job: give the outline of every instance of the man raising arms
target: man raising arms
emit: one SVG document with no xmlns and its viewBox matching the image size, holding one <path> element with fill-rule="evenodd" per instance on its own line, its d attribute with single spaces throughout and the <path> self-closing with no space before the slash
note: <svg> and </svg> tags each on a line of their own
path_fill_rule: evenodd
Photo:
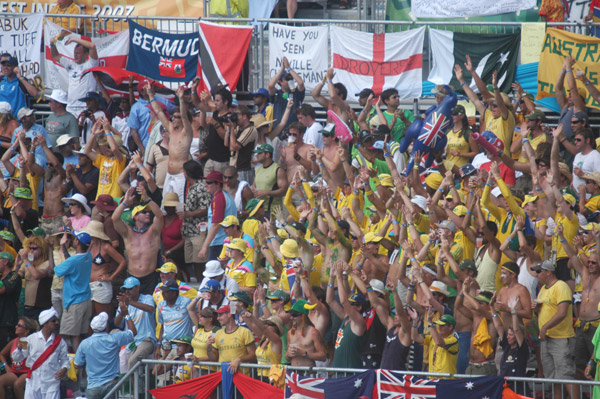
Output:
<svg viewBox="0 0 600 399">
<path fill-rule="evenodd" d="M 126 206 L 131 208 L 133 204 L 133 197 L 135 188 L 131 187 L 127 192 L 124 199 L 113 213 L 112 218 L 115 229 L 124 238 L 127 254 L 129 275 L 136 277 L 140 282 L 140 293 L 151 295 L 158 282 L 158 276 L 156 272 L 158 255 L 161 245 L 161 233 L 163 226 L 163 213 L 155 202 L 150 201 L 144 205 L 138 205 L 133 208 L 132 215 L 135 225 L 130 227 L 121 220 L 121 216 Z M 143 193 L 142 202 L 147 198 L 147 194 Z M 151 219 L 150 210 L 154 215 L 154 220 Z"/>
<path fill-rule="evenodd" d="M 190 159 L 190 149 L 193 137 L 193 132 L 186 103 L 183 99 L 185 89 L 181 86 L 177 89 L 176 94 L 179 99 L 180 108 L 173 111 L 172 116 L 172 121 L 169 121 L 154 97 L 154 92 L 149 80 L 146 85 L 150 103 L 162 124 L 166 127 L 169 133 L 169 151 L 167 173 L 164 183 L 163 193 L 174 192 L 178 194 L 180 203 L 185 201 L 184 195 L 186 180 L 183 171 L 183 164 Z"/>
</svg>

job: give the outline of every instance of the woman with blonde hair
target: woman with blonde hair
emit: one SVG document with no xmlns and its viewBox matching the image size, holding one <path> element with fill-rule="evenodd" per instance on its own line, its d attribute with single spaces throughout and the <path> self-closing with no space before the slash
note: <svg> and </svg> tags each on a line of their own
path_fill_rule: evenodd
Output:
<svg viewBox="0 0 600 399">
<path fill-rule="evenodd" d="M 6 373 L 0 376 L 0 399 L 5 399 L 5 388 L 12 386 L 15 395 L 17 399 L 23 399 L 25 390 L 26 379 L 29 369 L 26 365 L 26 358 L 20 362 L 11 361 L 10 356 L 15 351 L 19 340 L 39 330 L 39 326 L 36 321 L 24 316 L 19 316 L 15 329 L 16 338 L 9 342 L 0 352 L 0 360 L 5 366 Z"/>
<path fill-rule="evenodd" d="M 92 269 L 90 281 L 90 287 L 92 295 L 92 314 L 95 315 L 104 311 L 112 315 L 112 300 L 113 294 L 111 282 L 126 268 L 126 259 L 110 244 L 110 239 L 104 232 L 104 227 L 102 223 L 93 219 L 83 230 L 89 234 L 92 238 L 89 250 L 92 255 Z"/>
<path fill-rule="evenodd" d="M 10 147 L 13 133 L 20 125 L 19 123 L 12 114 L 12 108 L 8 102 L 0 102 L 0 146 L 5 149 L 7 149 Z"/>
<path fill-rule="evenodd" d="M 36 235 L 32 235 L 24 240 L 23 247 L 19 252 L 15 264 L 15 269 L 25 281 L 25 292 L 24 311 L 23 315 L 36 320 L 42 310 L 46 309 L 51 302 L 51 287 L 52 279 L 50 275 L 52 270 L 49 268 L 47 245 L 45 240 L 42 236 Z"/>
</svg>

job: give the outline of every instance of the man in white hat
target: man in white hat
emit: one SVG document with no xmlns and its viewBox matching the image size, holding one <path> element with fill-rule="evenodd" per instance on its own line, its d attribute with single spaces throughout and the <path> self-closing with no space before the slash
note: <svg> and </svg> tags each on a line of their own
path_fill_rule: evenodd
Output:
<svg viewBox="0 0 600 399">
<path fill-rule="evenodd" d="M 35 117 L 34 110 L 27 108 L 22 108 L 18 111 L 17 118 L 21 121 L 21 126 L 16 129 L 11 140 L 11 145 L 14 149 L 16 139 L 18 138 L 21 133 L 25 133 L 25 137 L 34 140 L 38 136 L 42 134 L 51 148 L 51 144 L 46 131 L 42 125 L 35 123 Z M 30 149 L 35 152 L 35 156 L 41 159 L 45 162 L 46 158 L 43 150 L 40 146 Z M 18 148 L 18 142 L 15 147 Z"/>
<path fill-rule="evenodd" d="M 221 265 L 219 261 L 213 260 L 206 263 L 205 268 L 203 275 L 204 277 L 200 285 L 199 293 L 205 287 L 210 280 L 215 280 L 219 282 L 221 290 L 223 290 L 227 293 L 234 293 L 240 291 L 238 283 L 232 278 L 226 275 L 224 270 Z"/>
<path fill-rule="evenodd" d="M 26 379 L 25 397 L 31 399 L 60 399 L 60 380 L 66 375 L 69 365 L 69 360 L 67 354 L 67 343 L 56 333 L 59 321 L 57 312 L 53 307 L 40 313 L 38 320 L 41 326 L 41 330 L 28 336 L 25 341 L 19 341 L 18 346 L 11 355 L 14 362 L 20 362 L 26 359 L 26 365 L 31 370 Z"/>
<path fill-rule="evenodd" d="M 51 95 L 46 97 L 49 101 L 51 113 L 46 120 L 46 124 L 45 125 L 52 147 L 56 146 L 58 138 L 63 135 L 67 135 L 74 138 L 79 138 L 79 130 L 76 118 L 66 110 L 67 98 L 67 93 L 60 89 L 56 89 L 52 91 Z"/>
<path fill-rule="evenodd" d="M 73 137 L 68 134 L 63 134 L 57 139 L 55 148 L 58 148 L 58 150 L 63 156 L 63 168 L 66 168 L 66 164 L 71 164 L 75 166 L 79 166 L 79 159 L 78 155 L 74 153 L 74 148 L 77 139 Z"/>
<path fill-rule="evenodd" d="M 74 364 L 76 368 L 81 368 L 85 366 L 87 377 L 86 399 L 102 399 L 113 388 L 119 377 L 120 372 L 119 353 L 122 346 L 127 345 L 132 342 L 137 331 L 131 316 L 125 316 L 128 330 L 108 334 L 108 321 L 109 317 L 106 312 L 102 312 L 91 320 L 90 324 L 93 334 L 89 337 L 82 341 L 75 355 Z"/>
</svg>

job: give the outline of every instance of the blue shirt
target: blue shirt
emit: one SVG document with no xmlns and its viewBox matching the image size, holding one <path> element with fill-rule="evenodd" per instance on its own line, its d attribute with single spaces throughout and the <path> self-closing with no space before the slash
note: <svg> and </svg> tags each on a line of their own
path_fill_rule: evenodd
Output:
<svg viewBox="0 0 600 399">
<path fill-rule="evenodd" d="M 52 145 L 48 135 L 44 127 L 36 123 L 34 123 L 30 129 L 25 132 L 26 137 L 33 139 L 39 135 L 43 135 L 46 139 L 46 142 L 49 148 L 52 148 Z M 37 146 L 35 150 L 35 154 L 36 158 L 47 160 L 44 150 L 41 146 Z M 15 141 L 17 136 L 24 130 L 23 124 L 14 130 L 11 141 L 11 146 Z"/>
<path fill-rule="evenodd" d="M 85 253 L 73 255 L 60 264 L 55 267 L 54 272 L 59 277 L 65 276 L 63 288 L 63 306 L 66 310 L 71 305 L 80 303 L 91 299 L 91 291 L 89 286 L 92 266 L 92 256 L 89 251 Z"/>
<path fill-rule="evenodd" d="M 110 334 L 106 332 L 96 332 L 91 336 L 83 340 L 78 348 L 73 362 L 78 366 L 86 366 L 88 389 L 98 387 L 103 385 L 118 377 L 120 373 L 119 353 L 122 346 L 126 345 L 133 340 L 133 333 L 130 331 L 123 331 Z"/>
<path fill-rule="evenodd" d="M 187 311 L 187 306 L 191 301 L 191 299 L 179 295 L 173 307 L 169 307 L 165 299 L 158 304 L 159 323 L 163 325 L 163 340 L 169 340 L 178 339 L 184 336 L 193 336 L 192 323 Z"/>
<path fill-rule="evenodd" d="M 132 129 L 137 129 L 140 139 L 145 147 L 148 142 L 150 134 L 148 130 L 151 119 L 150 114 L 150 109 L 147 107 L 151 104 L 146 100 L 140 97 L 136 103 L 131 108 L 127 122 L 127 126 Z M 171 112 L 176 107 L 169 101 L 157 96 L 155 99 L 160 102 L 166 105 L 168 112 Z"/>
<path fill-rule="evenodd" d="M 237 207 L 233 198 L 229 192 L 223 190 L 221 191 L 224 195 L 225 201 L 225 205 L 224 218 L 230 215 L 237 216 Z M 220 246 L 224 244 L 224 241 L 227 237 L 222 226 L 220 226 L 213 240 L 211 241 L 210 246 Z M 212 205 L 212 201 L 208 210 L 207 217 L 209 225 L 209 231 L 212 224 L 212 218 L 213 214 Z"/>
<path fill-rule="evenodd" d="M 79 165 L 79 159 L 78 155 L 74 154 L 70 155 L 72 156 L 66 157 L 64 158 L 63 167 L 65 169 L 67 164 L 71 164 L 75 166 L 77 168 Z"/>
<path fill-rule="evenodd" d="M 156 326 L 154 314 L 146 312 L 132 305 L 128 305 L 128 312 L 132 319 L 137 331 L 137 335 L 135 337 L 135 342 L 137 346 L 146 338 L 150 337 L 155 345 L 156 343 Z M 137 302 L 152 306 L 154 308 L 155 304 L 151 295 L 140 294 Z M 128 329 L 124 320 L 124 318 L 119 327 Z M 120 308 L 119 307 L 116 314 L 120 314 Z"/>
<path fill-rule="evenodd" d="M 12 113 L 15 118 L 17 118 L 18 111 L 22 108 L 27 107 L 26 99 L 26 95 L 20 87 L 18 78 L 15 75 L 15 79 L 9 80 L 7 76 L 3 76 L 0 82 L 0 101 L 8 102 L 11 106 Z"/>
</svg>

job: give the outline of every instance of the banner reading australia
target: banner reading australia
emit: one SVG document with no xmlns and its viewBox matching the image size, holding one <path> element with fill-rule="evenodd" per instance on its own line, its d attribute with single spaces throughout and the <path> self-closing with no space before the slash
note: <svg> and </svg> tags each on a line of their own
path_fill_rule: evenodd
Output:
<svg viewBox="0 0 600 399">
<path fill-rule="evenodd" d="M 152 79 L 163 81 L 178 82 L 185 82 L 190 81 L 196 76 L 198 64 L 198 44 L 199 38 L 198 33 L 180 34 L 170 34 L 148 29 L 130 20 L 130 51 L 127 64 L 127 70 L 138 73 Z"/>
</svg>

